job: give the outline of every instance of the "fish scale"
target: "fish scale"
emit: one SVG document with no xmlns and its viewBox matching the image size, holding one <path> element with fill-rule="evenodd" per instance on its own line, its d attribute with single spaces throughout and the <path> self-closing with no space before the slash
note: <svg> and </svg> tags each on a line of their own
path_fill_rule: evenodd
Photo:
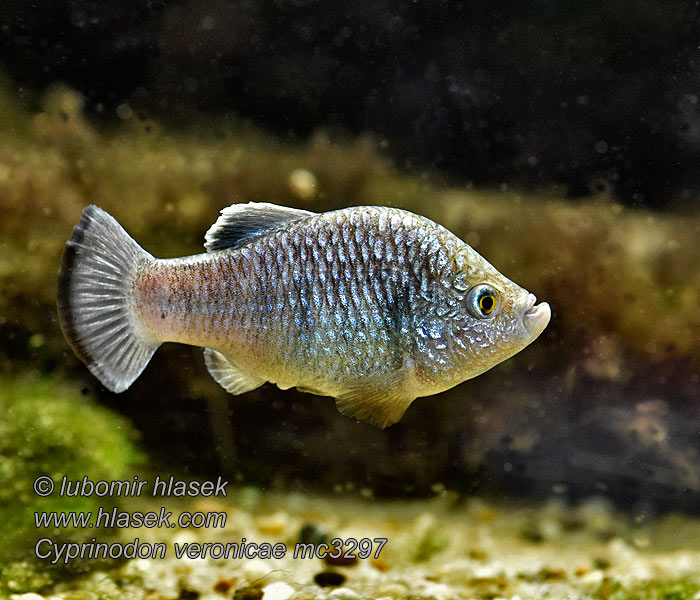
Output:
<svg viewBox="0 0 700 600">
<path fill-rule="evenodd" d="M 330 235 L 331 243 L 327 248 L 326 260 L 314 265 L 317 271 L 325 271 L 330 263 L 338 262 L 349 265 L 342 277 L 354 272 L 358 278 L 349 278 L 350 293 L 339 293 L 338 286 L 330 279 L 324 293 L 320 293 L 319 279 L 309 263 L 303 263 L 306 277 L 299 276 L 303 265 L 297 264 L 297 275 L 291 279 L 292 286 L 286 285 L 279 297 L 293 299 L 291 303 L 284 302 L 281 310 L 271 310 L 271 303 L 267 297 L 272 281 L 281 281 L 283 286 L 290 281 L 279 268 L 280 260 L 272 260 L 273 253 L 277 256 L 297 257 L 301 260 L 321 254 L 319 245 L 307 236 L 302 237 L 293 231 L 274 234 L 251 245 L 250 250 L 255 257 L 252 264 L 246 264 L 246 256 L 242 255 L 242 264 L 238 264 L 234 257 L 229 257 L 232 271 L 252 273 L 266 298 L 264 302 L 252 302 L 260 307 L 267 305 L 268 310 L 258 310 L 255 316 L 241 326 L 245 329 L 262 333 L 256 340 L 257 347 L 274 346 L 267 352 L 276 354 L 275 342 L 287 346 L 286 356 L 297 361 L 292 367 L 296 370 L 305 366 L 311 355 L 318 355 L 318 348 L 308 348 L 308 337 L 303 330 L 315 322 L 309 309 L 314 305 L 309 299 L 325 297 L 325 301 L 334 312 L 335 320 L 344 326 L 344 343 L 362 346 L 360 353 L 368 360 L 351 362 L 341 366 L 345 375 L 353 375 L 353 367 L 359 371 L 356 375 L 367 374 L 373 365 L 378 365 L 377 375 L 386 370 L 386 366 L 373 358 L 375 352 L 385 358 L 386 347 L 367 344 L 368 339 L 387 345 L 390 337 L 385 330 L 394 326 L 390 319 L 370 319 L 372 313 L 381 317 L 381 312 L 373 310 L 372 302 L 386 303 L 386 295 L 372 295 L 364 263 L 358 260 L 362 253 L 358 251 L 355 238 L 346 222 L 338 226 L 340 235 Z M 229 301 L 229 312 L 241 312 L 235 294 Z M 313 368 L 336 367 L 330 371 L 333 376 L 339 365 L 312 364 Z M 383 286 L 373 286 L 375 293 L 392 285 L 392 279 L 388 279 Z M 296 304 L 300 307 L 291 319 L 289 312 Z M 330 346 L 320 331 L 321 346 Z M 272 323 L 267 320 L 270 315 L 274 316 Z M 323 320 L 318 318 L 318 323 L 323 327 Z M 293 323 L 297 331 L 289 326 Z"/>
<path fill-rule="evenodd" d="M 334 397 L 340 411 L 382 427 L 397 421 L 415 398 L 443 391 L 498 364 L 533 341 L 547 324 L 551 312 L 546 302 L 535 306 L 535 297 L 505 277 L 468 245 L 437 223 L 403 210 L 381 207 L 356 207 L 320 214 L 268 204 L 252 204 L 228 206 L 206 235 L 206 254 L 172 259 L 156 259 L 141 248 L 112 217 L 97 207 L 87 206 L 67 245 L 59 278 L 58 304 L 61 327 L 75 352 L 110 390 L 123 391 L 137 378 L 161 342 L 178 342 L 205 347 L 205 361 L 212 376 L 228 391 L 238 395 L 268 382 Z"/>
</svg>

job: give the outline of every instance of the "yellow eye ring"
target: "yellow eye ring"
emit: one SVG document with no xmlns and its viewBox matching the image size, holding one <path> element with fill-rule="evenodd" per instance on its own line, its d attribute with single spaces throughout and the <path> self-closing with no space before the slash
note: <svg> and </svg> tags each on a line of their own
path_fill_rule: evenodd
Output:
<svg viewBox="0 0 700 600">
<path fill-rule="evenodd" d="M 479 284 L 471 289 L 467 298 L 467 307 L 469 311 L 474 317 L 483 319 L 488 317 L 497 313 L 499 306 L 499 296 L 497 290 L 488 284 Z"/>
<path fill-rule="evenodd" d="M 479 298 L 479 306 L 482 312 L 487 315 L 491 313 L 495 309 L 496 303 L 496 299 L 494 295 L 489 294 L 485 294 Z"/>
</svg>

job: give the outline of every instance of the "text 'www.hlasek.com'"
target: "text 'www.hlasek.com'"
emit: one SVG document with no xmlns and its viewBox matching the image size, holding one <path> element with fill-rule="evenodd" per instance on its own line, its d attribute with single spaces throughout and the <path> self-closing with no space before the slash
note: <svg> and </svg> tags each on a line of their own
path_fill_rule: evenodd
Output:
<svg viewBox="0 0 700 600">
<path fill-rule="evenodd" d="M 291 549 L 283 542 L 254 542 L 244 538 L 234 541 L 196 542 L 173 542 L 171 546 L 163 542 L 144 541 L 136 537 L 128 541 L 103 541 L 93 537 L 79 542 L 66 540 L 64 535 L 56 534 L 57 530 L 120 529 L 225 529 L 228 515 L 225 511 L 170 511 L 164 506 L 149 511 L 125 511 L 115 506 L 98 507 L 97 511 L 50 511 L 34 513 L 36 529 L 47 531 L 46 536 L 39 536 L 34 548 L 35 556 L 54 564 L 66 564 L 75 560 L 136 558 L 147 559 L 162 559 L 168 556 L 192 559 L 280 559 L 290 555 L 295 559 L 317 558 L 339 560 L 378 559 L 387 538 L 336 538 L 318 543 L 297 542 Z M 87 477 L 77 480 L 71 480 L 65 477 L 55 480 L 47 476 L 41 476 L 34 480 L 34 492 L 38 496 L 117 498 L 146 496 L 156 498 L 226 497 L 228 482 L 219 477 L 216 481 L 184 481 L 172 477 L 162 478 L 158 476 L 152 481 L 135 476 L 130 480 L 92 481 Z"/>
</svg>

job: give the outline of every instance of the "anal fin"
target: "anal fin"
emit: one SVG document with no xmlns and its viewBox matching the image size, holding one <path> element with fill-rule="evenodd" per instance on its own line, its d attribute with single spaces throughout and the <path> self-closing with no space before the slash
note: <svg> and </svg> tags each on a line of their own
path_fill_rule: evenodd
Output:
<svg viewBox="0 0 700 600">
<path fill-rule="evenodd" d="M 367 422 L 380 428 L 384 428 L 399 421 L 416 396 L 409 392 L 398 378 L 381 376 L 362 380 L 350 386 L 336 398 L 336 406 L 342 414 Z"/>
<path fill-rule="evenodd" d="M 301 392 L 319 396 L 328 396 L 332 394 L 330 394 L 322 389 L 309 386 L 295 386 L 297 390 Z"/>
<path fill-rule="evenodd" d="M 221 353 L 209 348 L 204 348 L 205 363 L 212 377 L 228 392 L 235 395 L 241 394 L 255 389 L 265 383 L 264 379 L 248 375 L 239 369 L 236 365 L 231 362 Z"/>
</svg>

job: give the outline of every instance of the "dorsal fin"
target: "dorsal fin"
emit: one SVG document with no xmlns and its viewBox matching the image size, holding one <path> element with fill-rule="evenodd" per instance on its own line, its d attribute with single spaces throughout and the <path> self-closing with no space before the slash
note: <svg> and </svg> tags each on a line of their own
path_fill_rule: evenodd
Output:
<svg viewBox="0 0 700 600">
<path fill-rule="evenodd" d="M 236 247 L 248 240 L 287 223 L 314 215 L 315 213 L 304 210 L 280 206 L 269 203 L 251 203 L 244 204 L 235 204 L 225 208 L 221 211 L 221 215 L 206 233 L 204 246 L 208 252 L 227 249 Z"/>
</svg>

